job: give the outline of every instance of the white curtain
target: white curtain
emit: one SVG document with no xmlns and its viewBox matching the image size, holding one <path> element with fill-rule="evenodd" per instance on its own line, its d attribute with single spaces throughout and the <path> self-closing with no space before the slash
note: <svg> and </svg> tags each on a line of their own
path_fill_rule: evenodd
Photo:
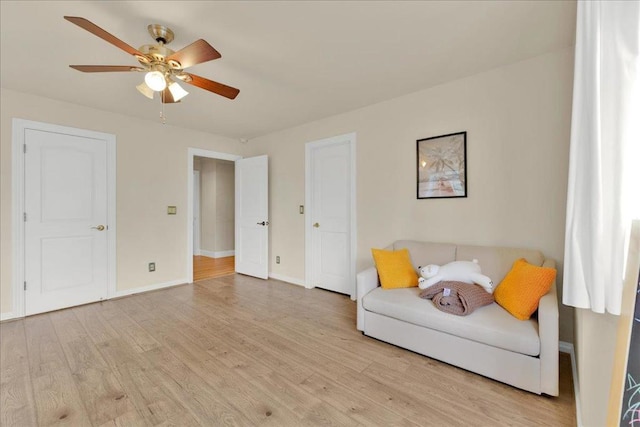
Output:
<svg viewBox="0 0 640 427">
<path fill-rule="evenodd" d="M 625 259 L 632 217 L 640 215 L 640 138 L 640 74 L 639 54 L 640 38 L 640 1 L 580 1 L 578 5 L 568 191 L 563 287 L 563 303 L 599 312 L 620 313 Z"/>
</svg>

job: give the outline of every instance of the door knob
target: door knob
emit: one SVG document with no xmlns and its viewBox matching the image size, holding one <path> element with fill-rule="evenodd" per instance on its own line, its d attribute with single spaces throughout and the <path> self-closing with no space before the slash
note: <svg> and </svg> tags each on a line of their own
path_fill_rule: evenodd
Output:
<svg viewBox="0 0 640 427">
<path fill-rule="evenodd" d="M 95 229 L 99 231 L 101 231 L 105 230 L 105 226 L 103 225 L 100 225 L 96 226 L 90 227 L 91 229 Z"/>
<path fill-rule="evenodd" d="M 320 224 L 319 226 L 319 222 L 318 224 L 317 222 L 313 224 L 313 227 L 318 228 L 319 228 Z"/>
<path fill-rule="evenodd" d="M 267 226 L 269 225 L 269 221 L 261 221 L 263 222 L 258 222 L 257 225 Z"/>
</svg>

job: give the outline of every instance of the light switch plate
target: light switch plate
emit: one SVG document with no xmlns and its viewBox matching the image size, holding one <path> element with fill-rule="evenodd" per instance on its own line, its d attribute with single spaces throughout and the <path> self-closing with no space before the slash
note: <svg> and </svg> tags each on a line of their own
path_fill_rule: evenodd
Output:
<svg viewBox="0 0 640 427">
<path fill-rule="evenodd" d="M 299 212 L 300 214 L 304 214 L 304 205 L 300 205 L 299 208 Z"/>
<path fill-rule="evenodd" d="M 167 209 L 167 214 L 170 215 L 176 215 L 177 211 L 177 207 L 175 206 L 168 206 Z"/>
</svg>

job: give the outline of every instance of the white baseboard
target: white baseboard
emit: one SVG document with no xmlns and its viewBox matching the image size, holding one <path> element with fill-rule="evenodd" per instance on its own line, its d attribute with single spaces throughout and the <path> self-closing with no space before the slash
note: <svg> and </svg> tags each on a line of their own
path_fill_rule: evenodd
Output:
<svg viewBox="0 0 640 427">
<path fill-rule="evenodd" d="M 188 283 L 188 279 L 180 279 L 177 280 L 140 287 L 118 291 L 117 291 L 115 295 L 110 296 L 108 299 L 117 298 L 130 295 L 161 289 L 184 284 Z M 14 312 L 8 312 L 4 313 L 0 313 L 0 322 L 11 320 L 19 318 Z"/>
<path fill-rule="evenodd" d="M 200 256 L 201 254 L 201 250 L 199 249 L 195 250 L 194 249 L 193 255 L 196 256 Z"/>
<path fill-rule="evenodd" d="M 581 416 L 580 390 L 579 385 L 579 381 L 577 372 L 577 368 L 575 352 L 573 344 L 568 342 L 560 341 L 559 344 L 559 352 L 569 353 L 571 361 L 574 390 L 575 403 L 576 407 L 576 421 L 577 427 L 583 427 Z"/>
<path fill-rule="evenodd" d="M 220 258 L 224 257 L 235 256 L 235 250 L 221 251 L 214 251 L 200 250 L 200 255 L 205 256 L 212 258 Z"/>
<path fill-rule="evenodd" d="M 15 312 L 7 312 L 3 313 L 0 313 L 0 322 L 8 320 L 16 319 L 18 317 L 13 313 Z"/>
<path fill-rule="evenodd" d="M 269 273 L 269 278 L 271 278 L 277 280 L 300 286 L 305 286 L 304 280 L 293 278 L 275 273 Z"/>
<path fill-rule="evenodd" d="M 129 289 L 118 291 L 110 298 L 117 298 L 129 295 L 161 289 L 184 284 L 189 283 L 187 278 L 167 282 L 155 284 Z"/>
</svg>

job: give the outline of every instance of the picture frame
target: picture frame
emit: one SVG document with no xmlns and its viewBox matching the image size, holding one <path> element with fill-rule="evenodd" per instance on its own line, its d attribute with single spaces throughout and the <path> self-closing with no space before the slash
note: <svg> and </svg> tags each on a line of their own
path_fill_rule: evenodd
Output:
<svg viewBox="0 0 640 427">
<path fill-rule="evenodd" d="M 450 198 L 467 198 L 467 166 L 466 151 L 467 131 L 454 133 L 416 140 L 417 180 L 417 199 Z"/>
</svg>

